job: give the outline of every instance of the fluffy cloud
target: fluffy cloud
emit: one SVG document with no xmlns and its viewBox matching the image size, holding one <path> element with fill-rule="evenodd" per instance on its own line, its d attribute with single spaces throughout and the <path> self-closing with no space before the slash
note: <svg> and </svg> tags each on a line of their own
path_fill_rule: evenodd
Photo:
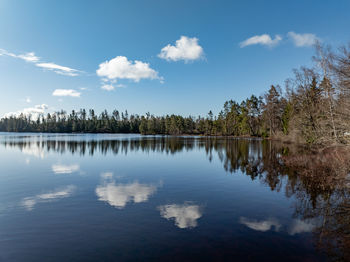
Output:
<svg viewBox="0 0 350 262">
<path fill-rule="evenodd" d="M 58 74 L 70 76 L 77 76 L 79 71 L 75 69 L 70 68 L 65 66 L 61 66 L 54 63 L 37 63 L 36 66 L 40 67 L 47 70 L 51 70 Z"/>
<path fill-rule="evenodd" d="M 108 91 L 111 91 L 115 89 L 115 87 L 113 85 L 109 84 L 105 84 L 101 86 L 101 89 Z"/>
<path fill-rule="evenodd" d="M 20 54 L 18 55 L 7 51 L 3 49 L 0 49 L 0 57 L 1 55 L 6 56 L 8 56 L 21 59 L 27 62 L 29 62 L 33 63 L 37 66 L 44 69 L 53 71 L 58 74 L 70 76 L 77 76 L 81 71 L 64 66 L 61 66 L 54 63 L 40 62 L 40 57 L 36 56 L 34 52 L 24 53 L 26 54 Z"/>
<path fill-rule="evenodd" d="M 52 165 L 52 171 L 56 174 L 70 174 L 79 171 L 80 167 L 78 164 L 69 165 L 55 164 L 56 165 Z"/>
<path fill-rule="evenodd" d="M 127 203 L 132 201 L 136 203 L 146 202 L 150 196 L 156 192 L 157 186 L 150 184 L 142 184 L 136 181 L 131 183 L 125 184 L 117 184 L 112 178 L 113 173 L 102 173 L 101 176 L 105 182 L 101 185 L 97 186 L 95 191 L 97 196 L 100 201 L 105 201 L 110 205 L 117 208 L 121 209 L 125 207 Z"/>
<path fill-rule="evenodd" d="M 257 35 L 247 39 L 239 44 L 241 48 L 251 45 L 255 45 L 258 44 L 267 46 L 272 47 L 278 44 L 282 39 L 282 37 L 278 35 L 275 35 L 275 37 L 273 40 L 270 35 L 266 34 L 262 34 L 264 35 Z"/>
<path fill-rule="evenodd" d="M 176 61 L 183 60 L 186 62 L 193 61 L 202 58 L 204 54 L 203 49 L 198 43 L 198 39 L 194 37 L 195 38 L 190 38 L 186 36 L 181 36 L 179 40 L 176 41 L 175 46 L 169 44 L 163 48 L 162 47 L 160 54 L 157 56 L 168 61 Z"/>
<path fill-rule="evenodd" d="M 40 203 L 53 201 L 59 199 L 68 197 L 72 195 L 76 188 L 75 186 L 71 185 L 70 185 L 63 188 L 55 189 L 54 191 L 46 193 L 36 195 L 32 197 L 27 197 L 22 200 L 21 205 L 23 206 L 29 211 L 33 210 L 34 206 Z"/>
<path fill-rule="evenodd" d="M 174 219 L 175 221 L 175 225 L 180 228 L 192 228 L 197 226 L 197 220 L 202 216 L 202 212 L 200 206 L 187 203 L 181 205 L 177 204 L 166 205 L 158 207 L 159 210 L 162 217 L 168 219 Z"/>
<path fill-rule="evenodd" d="M 240 218 L 240 223 L 243 224 L 249 228 L 254 230 L 264 232 L 270 230 L 273 226 L 275 230 L 275 231 L 279 231 L 280 227 L 281 229 L 281 224 L 275 219 L 270 219 L 261 221 L 253 220 L 243 217 Z"/>
<path fill-rule="evenodd" d="M 20 116 L 22 114 L 26 116 L 31 116 L 33 120 L 34 119 L 37 119 L 40 114 L 44 114 L 47 109 L 48 109 L 48 105 L 44 104 L 40 104 L 42 105 L 36 105 L 33 107 L 28 108 L 24 108 L 24 109 L 19 111 L 6 113 L 3 117 L 6 118 L 12 117 L 10 116 L 16 117 Z"/>
<path fill-rule="evenodd" d="M 289 38 L 294 42 L 295 46 L 299 47 L 310 46 L 314 45 L 318 39 L 315 34 L 306 33 L 304 34 L 298 34 L 294 32 L 289 32 L 288 35 Z"/>
<path fill-rule="evenodd" d="M 35 105 L 34 107 L 30 108 L 26 108 L 23 110 L 24 114 L 40 113 L 44 113 L 47 108 L 48 110 L 48 105 L 44 104 L 40 104 L 42 105 Z"/>
<path fill-rule="evenodd" d="M 142 79 L 159 79 L 162 83 L 163 78 L 158 76 L 158 72 L 151 68 L 149 64 L 138 60 L 132 61 L 128 60 L 126 56 L 118 56 L 110 60 L 104 62 L 99 65 L 99 69 L 96 72 L 98 76 L 102 77 L 102 79 L 105 83 L 101 87 L 102 89 L 110 91 L 116 88 L 111 84 L 114 83 L 119 79 L 126 79 L 131 80 L 138 83 Z"/>
<path fill-rule="evenodd" d="M 76 97 L 80 97 L 81 93 L 75 90 L 71 89 L 57 89 L 51 94 L 54 96 L 65 96 Z"/>
</svg>

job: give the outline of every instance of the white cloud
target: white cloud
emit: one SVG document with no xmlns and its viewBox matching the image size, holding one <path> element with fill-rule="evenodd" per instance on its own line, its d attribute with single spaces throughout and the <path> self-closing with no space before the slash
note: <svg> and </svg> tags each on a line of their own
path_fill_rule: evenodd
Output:
<svg viewBox="0 0 350 262">
<path fill-rule="evenodd" d="M 24 108 L 24 109 L 19 111 L 6 113 L 3 117 L 6 118 L 13 117 L 17 117 L 21 115 L 22 114 L 26 116 L 31 116 L 33 120 L 38 118 L 40 114 L 44 114 L 47 109 L 48 109 L 48 105 L 44 104 L 40 104 L 42 105 L 35 105 L 34 107 Z"/>
<path fill-rule="evenodd" d="M 175 221 L 175 225 L 180 228 L 192 228 L 197 226 L 197 220 L 202 216 L 202 212 L 200 206 L 198 205 L 192 205 L 188 203 L 186 203 L 181 205 L 177 204 L 174 204 L 166 205 L 158 207 L 160 211 L 161 216 L 169 220 L 173 218 Z"/>
<path fill-rule="evenodd" d="M 31 103 L 31 98 L 29 97 L 28 96 L 25 100 L 26 103 Z"/>
<path fill-rule="evenodd" d="M 27 62 L 30 62 L 34 63 L 39 61 L 40 59 L 40 58 L 36 56 L 34 52 L 31 52 L 23 54 L 17 55 L 13 53 L 9 52 L 8 52 L 5 50 L 1 49 L 1 53 L 8 56 L 21 59 Z"/>
<path fill-rule="evenodd" d="M 101 86 L 101 89 L 108 91 L 111 91 L 115 89 L 116 88 L 112 85 L 108 84 L 105 84 Z"/>
<path fill-rule="evenodd" d="M 288 231 L 289 234 L 292 235 L 298 234 L 306 232 L 311 232 L 315 227 L 315 225 L 309 221 L 309 222 L 302 221 L 302 220 L 297 219 L 295 220 L 294 220 Z"/>
<path fill-rule="evenodd" d="M 108 83 L 103 84 L 101 88 L 110 91 L 114 89 L 114 86 L 110 83 L 115 83 L 119 79 L 126 79 L 131 80 L 138 83 L 142 79 L 158 79 L 162 82 L 163 78 L 158 76 L 158 72 L 151 68 L 149 64 L 138 60 L 132 61 L 128 60 L 126 56 L 118 56 L 108 61 L 104 62 L 99 65 L 99 69 L 96 72 L 98 76 L 102 77 L 102 81 Z"/>
<path fill-rule="evenodd" d="M 7 56 L 8 56 L 21 59 L 27 62 L 32 62 L 34 63 L 39 61 L 40 59 L 40 58 L 36 56 L 34 52 L 31 52 L 23 54 L 17 55 L 13 53 L 7 51 L 3 49 L 0 49 L 0 55 Z"/>
<path fill-rule="evenodd" d="M 40 104 L 42 105 L 35 105 L 34 108 L 30 108 L 24 109 L 24 112 L 42 112 L 47 109 L 48 109 L 48 105 L 44 104 Z"/>
<path fill-rule="evenodd" d="M 18 55 L 7 51 L 3 49 L 0 49 L 0 55 L 7 56 L 8 56 L 21 59 L 27 62 L 30 62 L 41 68 L 48 70 L 51 70 L 58 74 L 70 76 L 77 76 L 81 71 L 64 66 L 61 66 L 54 63 L 40 62 L 40 57 L 36 56 L 34 52 L 30 52 L 23 54 Z"/>
<path fill-rule="evenodd" d="M 76 188 L 74 185 L 70 185 L 63 188 L 56 189 L 53 191 L 47 193 L 39 194 L 35 196 L 31 197 L 27 197 L 22 200 L 21 205 L 23 206 L 29 211 L 33 210 L 34 206 L 39 203 L 48 202 L 59 199 L 68 197 L 72 195 Z"/>
<path fill-rule="evenodd" d="M 51 70 L 58 74 L 66 75 L 71 76 L 77 76 L 79 71 L 75 69 L 70 68 L 65 66 L 61 66 L 54 63 L 38 63 L 35 65 L 44 69 Z"/>
<path fill-rule="evenodd" d="M 288 35 L 289 38 L 294 42 L 295 46 L 299 47 L 310 46 L 314 45 L 315 44 L 317 40 L 319 40 L 315 34 L 306 33 L 304 34 L 298 34 L 294 32 L 289 32 Z"/>
<path fill-rule="evenodd" d="M 15 56 L 17 57 L 24 60 L 28 62 L 37 62 L 41 59 L 40 58 L 36 56 L 34 52 L 30 52 L 28 53 Z"/>
<path fill-rule="evenodd" d="M 241 48 L 251 45 L 255 45 L 258 44 L 267 46 L 272 47 L 278 44 L 282 39 L 282 37 L 278 35 L 275 35 L 275 37 L 273 40 L 270 35 L 266 34 L 262 34 L 264 35 L 257 35 L 247 39 L 239 44 Z"/>
<path fill-rule="evenodd" d="M 243 217 L 240 218 L 240 223 L 243 224 L 249 228 L 257 231 L 261 231 L 264 232 L 270 230 L 273 226 L 275 230 L 275 231 L 279 231 L 281 225 L 277 220 L 272 218 L 270 219 L 261 221 L 253 220 Z"/>
<path fill-rule="evenodd" d="M 204 54 L 203 49 L 198 43 L 198 39 L 194 37 L 195 38 L 190 38 L 186 36 L 181 36 L 179 40 L 176 40 L 175 46 L 169 44 L 161 49 L 161 51 L 158 57 L 164 59 L 168 61 L 176 61 L 183 60 L 186 62 L 193 61 L 202 58 Z"/>
<path fill-rule="evenodd" d="M 95 191 L 97 196 L 100 201 L 105 201 L 110 205 L 117 208 L 121 209 L 125 207 L 128 202 L 132 202 L 137 203 L 146 202 L 150 196 L 156 192 L 157 186 L 150 184 L 142 184 L 136 181 L 131 183 L 125 184 L 117 184 L 112 178 L 112 173 L 104 173 L 100 175 L 104 180 L 103 184 L 96 187 Z"/>
<path fill-rule="evenodd" d="M 76 97 L 80 97 L 81 93 L 75 90 L 71 89 L 57 89 L 51 94 L 54 96 L 65 96 Z"/>
<path fill-rule="evenodd" d="M 8 56 L 16 58 L 19 58 L 16 54 L 8 52 L 8 51 L 4 49 L 0 49 L 0 54 L 3 56 Z"/>
<path fill-rule="evenodd" d="M 108 91 L 112 91 L 115 90 L 116 86 L 118 88 L 123 88 L 127 87 L 123 84 L 116 84 L 115 86 L 112 84 L 103 84 L 101 87 L 101 89 Z"/>
<path fill-rule="evenodd" d="M 52 171 L 56 174 L 70 174 L 79 171 L 80 167 L 78 164 L 66 165 L 58 164 L 54 164 L 56 165 L 52 165 Z"/>
</svg>

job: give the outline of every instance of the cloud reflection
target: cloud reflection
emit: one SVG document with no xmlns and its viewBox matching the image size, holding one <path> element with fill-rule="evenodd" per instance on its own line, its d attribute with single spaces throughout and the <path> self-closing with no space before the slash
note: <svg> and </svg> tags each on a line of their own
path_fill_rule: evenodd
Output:
<svg viewBox="0 0 350 262">
<path fill-rule="evenodd" d="M 186 203 L 181 205 L 177 204 L 173 204 L 161 206 L 159 207 L 160 213 L 162 217 L 168 219 L 168 220 L 173 219 L 175 220 L 175 225 L 180 228 L 193 228 L 197 226 L 197 221 L 202 215 L 202 211 L 199 205 L 192 205 L 188 203 Z"/>
<path fill-rule="evenodd" d="M 271 218 L 267 220 L 257 221 L 258 220 L 249 219 L 244 217 L 240 217 L 240 223 L 243 224 L 249 228 L 254 230 L 264 232 L 270 230 L 273 226 L 276 232 L 278 232 L 281 227 L 281 224 L 276 219 L 272 218 Z"/>
<path fill-rule="evenodd" d="M 47 193 L 39 194 L 35 196 L 31 197 L 27 197 L 22 200 L 21 205 L 23 206 L 29 211 L 33 210 L 34 206 L 39 203 L 48 202 L 59 199 L 68 197 L 72 195 L 76 188 L 74 185 L 68 185 L 68 186 L 61 188 L 56 189 L 53 191 Z"/>
<path fill-rule="evenodd" d="M 250 219 L 243 217 L 240 218 L 240 223 L 243 224 L 251 229 L 258 231 L 264 232 L 269 230 L 273 227 L 276 232 L 278 232 L 282 226 L 278 220 L 274 218 L 272 218 L 265 220 L 259 221 Z M 288 234 L 294 236 L 292 235 L 303 233 L 312 232 L 316 225 L 311 221 L 305 221 L 298 219 L 294 219 L 291 224 L 287 226 L 287 230 Z"/>
<path fill-rule="evenodd" d="M 309 222 L 304 221 L 297 219 L 295 220 L 294 220 L 292 224 L 289 228 L 288 232 L 291 236 L 292 235 L 303 233 L 310 232 L 315 228 L 315 225 L 309 221 Z"/>
<path fill-rule="evenodd" d="M 54 164 L 53 166 L 52 164 L 52 171 L 56 174 L 70 174 L 74 172 L 77 172 L 80 168 L 81 167 L 77 164 L 67 165 L 58 164 Z"/>
<path fill-rule="evenodd" d="M 121 183 L 116 183 L 112 178 L 112 173 L 104 173 L 100 175 L 104 180 L 102 185 L 97 186 L 95 191 L 97 196 L 100 201 L 105 201 L 110 205 L 117 208 L 121 209 L 125 207 L 128 202 L 140 203 L 148 201 L 149 197 L 156 192 L 158 186 L 151 184 L 142 184 L 137 181 L 130 183 L 123 184 Z"/>
<path fill-rule="evenodd" d="M 45 149 L 35 145 L 35 144 L 32 145 L 27 147 L 23 147 L 22 149 L 22 153 L 26 155 L 28 155 L 43 159 L 45 156 Z"/>
</svg>

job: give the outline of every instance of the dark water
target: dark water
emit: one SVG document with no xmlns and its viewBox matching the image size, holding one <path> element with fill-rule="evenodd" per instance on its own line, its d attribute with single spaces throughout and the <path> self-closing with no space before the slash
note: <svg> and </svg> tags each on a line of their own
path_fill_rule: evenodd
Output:
<svg viewBox="0 0 350 262">
<path fill-rule="evenodd" d="M 290 149 L 270 141 L 181 137 L 156 137 L 132 135 L 50 135 L 1 133 L 0 138 L 1 173 L 0 178 L 0 261 L 318 261 L 345 260 L 344 252 L 348 249 L 349 213 L 343 213 L 336 218 L 336 210 L 342 202 L 348 203 L 348 191 L 334 186 L 329 188 L 300 178 L 297 171 L 283 164 L 282 158 Z"/>
</svg>

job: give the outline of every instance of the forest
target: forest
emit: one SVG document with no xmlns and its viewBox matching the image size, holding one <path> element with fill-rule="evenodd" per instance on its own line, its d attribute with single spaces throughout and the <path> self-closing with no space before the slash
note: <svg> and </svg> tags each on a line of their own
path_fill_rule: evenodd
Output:
<svg viewBox="0 0 350 262">
<path fill-rule="evenodd" d="M 226 101 L 218 115 L 214 115 L 211 111 L 204 117 L 174 115 L 156 116 L 149 113 L 144 115 L 130 114 L 116 110 L 110 113 L 105 110 L 98 115 L 92 108 L 88 110 L 82 109 L 69 113 L 62 111 L 40 115 L 36 120 L 29 115 L 22 114 L 18 116 L 3 117 L 0 121 L 0 132 L 41 132 L 64 133 L 130 133 L 176 135 L 234 136 L 274 138 L 293 142 L 320 145 L 347 144 L 350 140 L 350 45 L 339 47 L 334 51 L 331 47 L 317 43 L 315 47 L 315 55 L 312 59 L 314 65 L 310 68 L 304 67 L 293 70 L 293 76 L 285 81 L 283 88 L 278 85 L 271 85 L 265 94 L 261 96 L 252 95 L 243 101 L 239 102 L 232 100 Z"/>
</svg>

